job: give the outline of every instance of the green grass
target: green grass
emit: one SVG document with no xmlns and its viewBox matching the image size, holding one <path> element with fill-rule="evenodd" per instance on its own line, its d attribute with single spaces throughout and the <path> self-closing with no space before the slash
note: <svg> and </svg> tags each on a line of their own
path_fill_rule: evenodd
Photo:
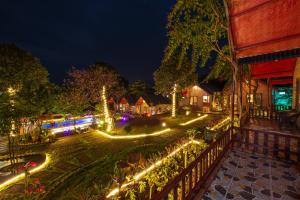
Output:
<svg viewBox="0 0 300 200">
<path fill-rule="evenodd" d="M 104 137 L 93 131 L 85 134 L 75 135 L 61 138 L 51 145 L 35 148 L 34 151 L 49 153 L 52 157 L 49 167 L 43 171 L 32 176 L 39 177 L 49 193 L 47 199 L 77 199 L 81 199 L 80 195 L 85 195 L 89 188 L 94 188 L 92 191 L 99 193 L 105 193 L 108 185 L 110 184 L 114 166 L 120 160 L 127 160 L 128 153 L 133 152 L 139 152 L 143 154 L 145 158 L 149 158 L 153 154 L 163 152 L 166 147 L 172 144 L 182 137 L 187 137 L 186 130 L 192 127 L 197 127 L 197 124 L 203 124 L 208 123 L 212 120 L 220 116 L 209 116 L 203 120 L 184 127 L 174 127 L 171 132 L 157 136 L 137 139 L 117 140 L 112 140 Z M 23 194 L 23 182 L 20 183 L 0 193 L 0 199 L 11 199 L 19 196 Z M 187 121 L 197 116 L 179 116 L 178 119 L 171 119 L 167 116 L 161 116 L 161 120 L 165 120 L 167 124 L 175 124 Z M 95 189 L 94 185 L 97 185 L 97 189 Z"/>
</svg>

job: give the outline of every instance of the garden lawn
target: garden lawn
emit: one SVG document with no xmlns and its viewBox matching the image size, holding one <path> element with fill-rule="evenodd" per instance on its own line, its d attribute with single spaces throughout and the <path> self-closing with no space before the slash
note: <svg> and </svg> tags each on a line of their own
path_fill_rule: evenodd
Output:
<svg viewBox="0 0 300 200">
<path fill-rule="evenodd" d="M 161 131 L 162 129 L 169 128 L 173 128 L 178 126 L 179 124 L 193 119 L 199 117 L 196 113 L 190 113 L 192 114 L 188 115 L 183 114 L 179 115 L 175 118 L 170 118 L 170 114 L 166 114 L 156 115 L 149 117 L 138 117 L 130 120 L 126 122 L 120 121 L 117 122 L 114 130 L 109 133 L 112 135 L 129 135 L 146 134 L 150 134 L 156 131 Z M 131 130 L 127 132 L 125 126 L 129 126 Z M 161 126 L 164 122 L 166 125 L 166 127 Z"/>
<path fill-rule="evenodd" d="M 83 199 L 90 197 L 94 194 L 98 196 L 107 193 L 111 182 L 111 178 L 114 172 L 114 167 L 117 162 L 121 160 L 127 160 L 128 153 L 135 152 L 142 153 L 146 159 L 153 155 L 164 151 L 166 147 L 174 143 L 179 139 L 183 137 L 187 137 L 186 130 L 192 127 L 197 127 L 197 124 L 208 124 L 211 120 L 223 117 L 218 115 L 210 115 L 202 120 L 183 127 L 179 126 L 174 126 L 170 132 L 160 135 L 151 137 L 135 139 L 109 139 L 99 135 L 95 130 L 84 134 L 70 136 L 61 138 L 53 144 L 46 146 L 36 147 L 33 151 L 49 153 L 51 156 L 51 162 L 48 168 L 43 171 L 33 175 L 32 178 L 40 178 L 41 182 L 45 185 L 46 193 L 38 195 L 38 199 Z M 22 197 L 24 189 L 24 180 L 0 193 L 0 199 L 12 199 Z M 184 120 L 189 118 L 184 116 L 177 120 L 170 119 L 166 116 L 161 116 L 161 119 L 166 121 L 166 123 L 185 122 Z"/>
</svg>

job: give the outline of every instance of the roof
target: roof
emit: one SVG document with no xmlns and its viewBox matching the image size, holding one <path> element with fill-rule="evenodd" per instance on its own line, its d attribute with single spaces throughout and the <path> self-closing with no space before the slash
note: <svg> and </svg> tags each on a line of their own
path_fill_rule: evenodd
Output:
<svg viewBox="0 0 300 200">
<path fill-rule="evenodd" d="M 300 1 L 296 0 L 253 0 L 249 1 L 241 0 L 233 0 L 229 6 L 229 10 L 231 29 L 235 53 L 238 59 L 240 59 L 262 55 L 266 55 L 300 48 Z M 284 59 L 292 55 L 278 54 L 278 56 L 284 56 Z M 267 56 L 264 56 L 259 59 L 262 59 Z M 251 61 L 255 62 L 255 58 Z"/>
<path fill-rule="evenodd" d="M 253 64 L 250 65 L 251 69 L 251 74 L 252 78 L 256 79 L 265 78 L 274 78 L 285 77 L 289 77 L 292 79 L 294 72 L 294 71 L 296 64 L 297 59 L 296 58 L 292 58 L 290 59 L 286 59 L 274 61 L 265 62 Z"/>
<path fill-rule="evenodd" d="M 149 95 L 144 95 L 143 98 L 147 103 L 153 105 L 166 104 L 170 104 L 171 102 L 169 98 L 164 97 L 161 95 L 147 94 Z"/>
</svg>

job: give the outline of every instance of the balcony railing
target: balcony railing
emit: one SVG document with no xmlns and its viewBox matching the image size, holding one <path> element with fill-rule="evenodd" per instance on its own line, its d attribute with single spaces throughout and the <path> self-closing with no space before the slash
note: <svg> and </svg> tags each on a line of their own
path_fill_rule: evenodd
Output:
<svg viewBox="0 0 300 200">
<path fill-rule="evenodd" d="M 174 200 L 181 199 L 190 199 L 193 193 L 198 190 L 200 186 L 204 184 L 206 180 L 216 167 L 224 155 L 230 148 L 233 143 L 235 135 L 232 129 L 230 129 L 224 134 L 223 134 L 221 138 L 214 142 L 206 149 L 202 152 L 198 158 L 194 161 L 175 178 L 169 184 L 165 186 L 163 190 L 155 195 L 153 199 L 155 200 L 168 199 L 172 196 Z"/>
<path fill-rule="evenodd" d="M 237 138 L 237 142 L 241 147 L 243 149 L 254 152 L 258 153 L 267 154 L 273 157 L 279 158 L 283 158 L 287 160 L 291 160 L 295 161 L 300 162 L 300 136 L 284 133 L 269 131 L 254 130 L 247 128 L 242 128 Z"/>
<path fill-rule="evenodd" d="M 295 136 L 295 135 L 279 133 L 280 132 L 263 131 L 245 128 L 230 128 L 223 136 L 213 143 L 205 150 L 200 154 L 201 155 L 185 169 L 174 179 L 165 186 L 161 192 L 156 193 L 152 199 L 157 200 L 164 200 L 168 199 L 179 200 L 191 199 L 194 194 L 198 193 L 202 189 L 201 195 L 207 184 L 210 177 L 220 163 L 221 159 L 230 148 L 235 144 L 243 150 L 266 154 L 273 157 L 300 162 L 300 136 Z"/>
<path fill-rule="evenodd" d="M 274 120 L 278 120 L 280 119 L 280 115 L 275 111 L 271 109 L 263 108 L 259 108 L 255 109 L 251 108 L 249 112 L 249 116 L 250 118 L 267 119 Z"/>
</svg>

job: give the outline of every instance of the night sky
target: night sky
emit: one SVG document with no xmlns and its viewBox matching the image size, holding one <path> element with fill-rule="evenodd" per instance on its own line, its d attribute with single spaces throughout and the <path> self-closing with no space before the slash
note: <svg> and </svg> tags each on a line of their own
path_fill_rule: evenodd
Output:
<svg viewBox="0 0 300 200">
<path fill-rule="evenodd" d="M 122 76 L 131 81 L 140 79 L 146 81 L 151 84 L 153 81 L 153 72 L 160 64 L 164 49 L 167 41 L 166 34 L 166 28 L 167 16 L 175 0 L 100 0 L 78 1 L 53 1 L 29 0 L 25 1 L 13 0 L 1 2 L 0 13 L 0 21 L 1 25 L 0 38 L 0 43 L 6 42 L 13 43 L 22 48 L 29 51 L 35 56 L 39 58 L 43 64 L 49 71 L 51 80 L 57 83 L 62 82 L 71 66 L 81 68 L 93 63 L 98 60 L 110 63 L 118 69 Z"/>
</svg>

